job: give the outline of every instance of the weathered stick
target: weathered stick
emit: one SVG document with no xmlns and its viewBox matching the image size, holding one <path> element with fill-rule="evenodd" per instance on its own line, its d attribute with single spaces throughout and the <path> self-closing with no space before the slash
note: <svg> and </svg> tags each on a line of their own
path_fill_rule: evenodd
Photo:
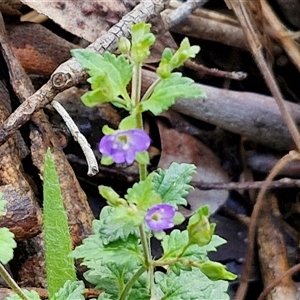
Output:
<svg viewBox="0 0 300 300">
<path fill-rule="evenodd" d="M 165 16 L 164 20 L 167 25 L 168 28 L 171 28 L 185 19 L 198 7 L 203 6 L 209 0 L 187 0 L 186 2 L 181 4 L 178 8 L 171 12 L 169 15 Z"/>
<path fill-rule="evenodd" d="M 198 182 L 192 181 L 191 184 L 201 190 L 209 190 L 213 189 L 218 190 L 222 189 L 227 190 L 239 190 L 260 189 L 264 185 L 264 181 L 244 182 L 231 182 L 227 183 L 221 182 L 214 182 L 210 183 L 204 182 Z M 300 179 L 282 178 L 282 179 L 274 181 L 270 184 L 268 188 L 270 189 L 277 188 L 283 188 L 300 187 Z"/>
<path fill-rule="evenodd" d="M 258 220 L 257 224 L 258 230 L 257 237 L 259 249 L 259 256 L 262 278 L 265 286 L 267 286 L 276 278 L 280 276 L 289 269 L 287 250 L 285 244 L 282 220 L 282 216 L 280 214 L 276 197 L 272 195 L 267 194 L 262 204 L 261 213 L 260 211 L 261 216 Z M 296 292 L 296 286 L 291 277 L 292 276 L 287 276 L 270 292 L 266 299 L 270 300 L 285 299 L 297 299 Z"/>
<path fill-rule="evenodd" d="M 245 35 L 239 25 L 233 18 L 227 17 L 219 13 L 203 9 L 196 9 L 193 14 L 190 14 L 187 18 L 183 20 L 178 24 L 169 29 L 172 30 L 170 31 L 182 34 L 183 36 L 187 36 L 196 38 L 200 38 L 205 40 L 214 41 L 227 45 L 237 47 L 243 49 L 249 49 L 245 39 Z M 168 20 L 173 17 L 175 11 L 177 11 L 178 4 L 172 2 L 171 8 L 167 9 L 162 13 L 164 21 L 168 27 Z M 171 25 L 174 21 L 171 19 L 170 23 Z"/>
<path fill-rule="evenodd" d="M 179 99 L 172 108 L 179 112 L 195 118 L 221 127 L 227 130 L 247 137 L 250 139 L 275 150 L 286 151 L 294 148 L 294 143 L 284 122 L 274 99 L 271 97 L 253 93 L 232 91 L 203 85 L 200 86 L 206 91 L 208 97 L 205 99 Z M 295 104 L 285 101 L 287 107 L 297 124 L 300 124 L 300 105 Z M 145 90 L 149 84 L 155 80 L 157 75 L 153 72 L 145 70 L 143 74 L 145 86 L 142 88 Z"/>
</svg>

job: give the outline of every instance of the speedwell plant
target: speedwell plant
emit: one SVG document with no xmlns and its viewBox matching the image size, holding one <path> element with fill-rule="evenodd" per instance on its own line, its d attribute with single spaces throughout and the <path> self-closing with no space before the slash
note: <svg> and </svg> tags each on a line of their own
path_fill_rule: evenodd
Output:
<svg viewBox="0 0 300 300">
<path fill-rule="evenodd" d="M 187 204 L 186 197 L 191 187 L 190 182 L 196 170 L 195 165 L 172 163 L 167 170 L 160 169 L 148 174 L 149 155 L 147 151 L 151 143 L 149 135 L 144 131 L 142 113 L 148 111 L 157 116 L 171 106 L 177 98 L 205 97 L 205 93 L 192 80 L 173 70 L 179 67 L 190 58 L 194 58 L 200 49 L 198 46 L 190 46 L 188 39 L 184 39 L 175 54 L 171 49 L 165 49 L 157 70 L 157 79 L 142 97 L 141 89 L 142 65 L 150 54 L 150 48 L 156 37 L 151 33 L 149 24 L 141 23 L 132 26 L 131 31 L 132 39 L 120 38 L 118 45 L 121 55 L 117 56 L 108 52 L 102 55 L 85 50 L 72 50 L 72 54 L 90 75 L 91 90 L 82 97 L 82 101 L 89 107 L 106 102 L 128 111 L 128 116 L 121 121 L 116 131 L 104 125 L 103 130 L 104 136 L 100 141 L 98 147 L 102 155 L 101 163 L 106 165 L 139 163 L 140 180 L 131 187 L 123 198 L 109 186 L 99 186 L 99 192 L 107 201 L 107 206 L 102 209 L 99 219 L 93 221 L 93 234 L 84 240 L 82 245 L 78 247 L 67 257 L 67 253 L 71 251 L 66 218 L 59 188 L 59 183 L 50 151 L 46 153 L 44 179 L 44 228 L 48 292 L 50 300 L 84 300 L 84 283 L 75 279 L 75 271 L 72 259 L 82 259 L 82 263 L 89 269 L 84 275 L 86 280 L 102 291 L 97 300 L 217 300 L 229 299 L 227 293 L 228 281 L 237 278 L 221 264 L 210 260 L 207 254 L 227 241 L 214 234 L 215 224 L 209 223 L 209 208 L 205 206 L 199 208 L 189 220 L 186 230 L 181 231 L 172 227 L 183 222 L 184 218 L 178 211 L 178 206 Z M 1 263 L 7 263 L 12 257 L 12 250 L 16 245 L 7 229 L 0 229 L 0 237 L 8 243 L 9 252 L 0 250 L 0 273 L 17 294 L 7 297 L 7 300 L 41 300 L 35 291 L 20 290 L 14 282 L 10 280 Z M 151 244 L 153 238 L 160 239 L 162 248 L 162 257 L 153 257 Z M 132 88 L 129 94 L 127 87 L 130 82 Z M 0 216 L 4 204 L 0 201 Z M 168 229 L 169 235 L 164 231 Z"/>
<path fill-rule="evenodd" d="M 213 233 L 216 225 L 209 222 L 209 208 L 205 206 L 199 208 L 189 220 L 186 230 L 181 231 L 175 228 L 169 235 L 164 232 L 169 229 L 183 222 L 184 218 L 177 210 L 179 205 L 187 205 L 185 197 L 191 188 L 190 181 L 196 170 L 195 165 L 174 163 L 166 170 L 160 169 L 148 175 L 147 170 L 149 159 L 147 150 L 152 141 L 143 128 L 142 112 L 149 111 L 156 116 L 173 105 L 176 99 L 182 97 L 186 98 L 205 97 L 205 93 L 192 80 L 173 70 L 179 67 L 189 58 L 194 58 L 201 48 L 197 46 L 190 46 L 188 39 L 184 39 L 175 54 L 171 49 L 165 49 L 157 70 L 157 79 L 142 97 L 141 89 L 142 65 L 150 54 L 150 47 L 155 41 L 155 36 L 151 33 L 149 24 L 141 23 L 132 26 L 132 39 L 120 38 L 118 45 L 121 55 L 117 56 L 108 52 L 102 55 L 84 50 L 72 50 L 72 54 L 83 67 L 87 69 L 90 76 L 88 80 L 92 89 L 81 98 L 87 106 L 92 106 L 105 102 L 109 102 L 117 107 L 127 110 L 129 115 L 120 122 L 118 130 L 113 130 L 107 126 L 103 127 L 104 137 L 100 140 L 99 149 L 102 155 L 101 164 L 123 163 L 132 164 L 135 160 L 139 166 L 140 180 L 127 190 L 127 194 L 123 198 L 109 186 L 99 186 L 100 193 L 107 201 L 108 205 L 101 211 L 99 219 L 94 221 L 93 226 L 94 234 L 84 240 L 83 244 L 75 249 L 71 256 L 77 259 L 83 259 L 83 263 L 89 269 L 85 274 L 85 279 L 103 291 L 99 299 L 137 300 L 162 299 L 166 300 L 217 299 L 230 299 L 226 293 L 228 285 L 226 280 L 232 280 L 237 277 L 228 271 L 222 264 L 208 260 L 207 253 L 214 250 L 226 241 Z M 163 253 L 158 259 L 151 254 L 151 243 L 153 236 L 161 241 Z M 131 94 L 126 87 L 131 81 Z"/>
</svg>

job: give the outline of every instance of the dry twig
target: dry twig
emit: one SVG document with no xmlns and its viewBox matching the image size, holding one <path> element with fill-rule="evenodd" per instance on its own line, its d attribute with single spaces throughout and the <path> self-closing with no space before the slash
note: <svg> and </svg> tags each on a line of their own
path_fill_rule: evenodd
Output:
<svg viewBox="0 0 300 300">
<path fill-rule="evenodd" d="M 205 40 L 214 41 L 227 45 L 244 49 L 249 49 L 243 32 L 238 23 L 235 19 L 226 15 L 213 11 L 201 8 L 197 8 L 193 13 L 188 16 L 178 24 L 173 26 L 170 31 L 182 34 L 183 36 L 187 36 Z M 166 9 L 162 14 L 164 20 L 171 18 L 168 16 L 174 16 L 174 12 L 181 8 L 182 4 L 177 1 L 171 1 L 170 8 Z M 165 21 L 167 27 L 168 25 L 167 21 Z"/>
<path fill-rule="evenodd" d="M 243 269 L 240 280 L 240 285 L 235 296 L 235 300 L 240 300 L 244 299 L 244 297 L 247 291 L 248 285 L 248 279 L 251 272 L 251 264 L 254 251 L 255 240 L 258 216 L 259 216 L 262 204 L 264 200 L 264 197 L 269 186 L 275 177 L 282 168 L 290 161 L 296 159 L 300 160 L 300 155 L 297 151 L 292 151 L 279 160 L 279 161 L 271 171 L 266 180 L 257 197 L 256 203 L 255 203 L 251 217 L 249 228 L 248 237 L 248 244 L 245 261 Z"/>
<path fill-rule="evenodd" d="M 258 230 L 257 235 L 258 251 L 262 277 L 265 287 L 275 278 L 285 273 L 289 268 L 287 249 L 285 244 L 283 220 L 279 210 L 278 201 L 276 197 L 271 193 L 267 193 L 264 198 L 261 209 L 261 216 L 258 220 Z M 296 287 L 295 283 L 290 276 L 286 276 L 273 290 L 268 299 L 271 300 L 283 299 L 296 300 Z"/>
<path fill-rule="evenodd" d="M 95 175 L 99 172 L 98 163 L 94 154 L 88 142 L 85 137 L 79 130 L 75 123 L 72 119 L 68 113 L 64 108 L 58 101 L 54 100 L 51 103 L 52 105 L 63 119 L 73 137 L 79 144 L 86 158 L 86 159 L 88 166 L 88 175 L 91 176 Z"/>
<path fill-rule="evenodd" d="M 274 281 L 269 284 L 263 291 L 260 295 L 258 299 L 256 300 L 262 300 L 266 298 L 266 297 L 274 287 L 275 287 L 287 276 L 291 276 L 296 273 L 300 271 L 300 264 L 297 264 L 288 270 L 280 276 L 274 279 Z"/>
<path fill-rule="evenodd" d="M 202 190 L 220 189 L 231 190 L 243 190 L 258 189 L 262 188 L 265 182 L 265 181 L 243 182 L 232 182 L 228 183 L 218 182 L 213 183 L 201 182 L 194 182 L 192 181 L 191 183 L 193 186 L 198 188 Z M 279 188 L 285 188 L 300 187 L 300 179 L 282 178 L 282 179 L 274 181 L 272 181 L 268 187 L 268 189 Z"/>
<path fill-rule="evenodd" d="M 259 31 L 257 27 L 254 24 L 251 14 L 242 0 L 235 1 L 231 0 L 226 1 L 234 11 L 241 25 L 247 39 L 250 48 L 256 62 L 266 82 L 266 83 L 275 99 L 283 118 L 299 151 L 300 149 L 300 136 L 297 127 L 286 106 L 276 82 L 275 78 L 264 57 L 262 50 L 262 45 L 257 35 Z M 240 285 L 235 297 L 236 300 L 244 299 L 245 294 L 247 290 L 249 277 L 251 269 L 251 264 L 254 248 L 256 229 L 256 223 L 259 213 L 263 197 L 267 189 L 267 187 L 273 179 L 286 163 L 288 161 L 292 159 L 299 159 L 299 154 L 295 153 L 284 156 L 272 170 L 258 196 L 256 204 L 255 204 L 251 218 L 251 223 L 249 228 L 248 241 L 248 245 L 245 262 L 241 278 Z M 260 6 L 262 1 L 257 1 Z M 247 5 L 251 5 L 250 1 Z M 257 8 L 261 10 L 261 6 Z"/>
<path fill-rule="evenodd" d="M 169 29 L 178 24 L 183 20 L 187 18 L 196 8 L 202 6 L 209 1 L 207 0 L 187 0 L 186 2 L 182 4 L 176 9 L 171 13 L 165 16 L 164 21 L 166 24 L 168 29 Z"/>
</svg>

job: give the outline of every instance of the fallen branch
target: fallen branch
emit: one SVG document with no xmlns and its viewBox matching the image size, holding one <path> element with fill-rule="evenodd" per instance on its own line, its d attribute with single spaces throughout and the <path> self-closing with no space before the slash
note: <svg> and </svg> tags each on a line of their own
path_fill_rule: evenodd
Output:
<svg viewBox="0 0 300 300">
<path fill-rule="evenodd" d="M 257 234 L 258 251 L 262 277 L 265 286 L 268 286 L 275 278 L 280 276 L 286 272 L 289 268 L 287 250 L 285 244 L 283 222 L 282 217 L 279 211 L 278 202 L 275 196 L 271 194 L 266 194 L 261 209 L 261 216 L 257 222 L 258 231 Z M 267 300 L 288 299 L 297 299 L 296 292 L 296 285 L 290 276 L 286 276 L 272 291 Z"/>
<path fill-rule="evenodd" d="M 284 151 L 294 149 L 294 143 L 286 125 L 283 120 L 274 98 L 258 94 L 247 92 L 240 92 L 222 89 L 204 85 L 199 85 L 207 94 L 208 98 L 188 99 L 178 99 L 172 109 L 189 116 L 218 126 L 229 131 L 246 137 L 251 140 L 270 148 L 276 150 Z M 293 117 L 297 124 L 300 124 L 300 105 L 285 101 L 288 110 Z M 156 73 L 150 71 L 144 70 L 143 75 L 145 79 L 143 82 L 143 90 L 144 92 L 157 77 Z"/>
<path fill-rule="evenodd" d="M 218 182 L 213 183 L 203 182 L 196 182 L 192 181 L 191 184 L 199 189 L 204 190 L 211 190 L 213 189 L 218 190 L 222 189 L 227 190 L 241 190 L 260 189 L 262 188 L 265 182 L 266 181 L 244 182 L 232 182 L 228 183 Z M 274 181 L 272 181 L 268 187 L 269 189 L 278 188 L 285 188 L 300 187 L 300 180 L 296 179 L 286 178 L 282 178 L 282 179 Z"/>
<path fill-rule="evenodd" d="M 219 13 L 201 8 L 196 10 L 179 24 L 175 25 L 169 29 L 173 32 L 178 33 L 184 36 L 195 37 L 193 38 L 199 39 L 213 41 L 223 44 L 243 49 L 249 49 L 243 32 L 238 23 L 232 18 Z M 173 2 L 171 4 L 171 8 L 166 9 L 162 14 L 164 20 L 167 20 L 172 16 L 179 6 L 179 10 L 180 8 L 179 3 Z M 167 21 L 165 21 L 167 28 L 168 26 Z"/>
<path fill-rule="evenodd" d="M 184 3 L 183 3 L 168 15 L 165 15 L 164 22 L 166 23 L 168 30 L 185 19 L 198 7 L 203 6 L 206 2 L 207 4 L 208 0 L 188 0 Z"/>
</svg>

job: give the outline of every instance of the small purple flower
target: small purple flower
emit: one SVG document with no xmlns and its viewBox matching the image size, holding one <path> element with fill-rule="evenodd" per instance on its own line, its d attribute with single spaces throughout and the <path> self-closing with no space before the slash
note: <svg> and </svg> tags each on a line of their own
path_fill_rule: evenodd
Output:
<svg viewBox="0 0 300 300">
<path fill-rule="evenodd" d="M 122 163 L 126 162 L 131 165 L 135 159 L 135 157 L 138 152 L 142 152 L 147 150 L 150 144 L 150 137 L 143 130 L 139 129 L 131 129 L 129 130 L 117 131 L 116 133 L 104 136 L 101 140 L 99 144 L 99 151 L 105 156 L 111 156 L 115 163 Z"/>
<path fill-rule="evenodd" d="M 158 231 L 172 228 L 174 225 L 173 219 L 175 215 L 176 211 L 175 207 L 169 204 L 159 204 L 151 207 L 147 212 L 145 216 L 145 220 L 149 228 L 154 231 Z"/>
</svg>

